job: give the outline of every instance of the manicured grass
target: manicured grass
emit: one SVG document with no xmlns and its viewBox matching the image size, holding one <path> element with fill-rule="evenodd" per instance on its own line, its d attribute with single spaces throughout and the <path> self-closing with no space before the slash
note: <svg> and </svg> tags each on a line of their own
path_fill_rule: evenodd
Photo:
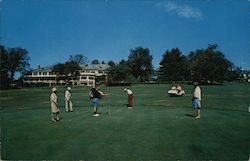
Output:
<svg viewBox="0 0 250 161">
<path fill-rule="evenodd" d="M 227 84 L 222 86 L 201 86 L 202 90 L 202 119 L 196 120 L 190 116 L 192 113 L 191 103 L 192 93 L 192 86 L 185 84 L 185 89 L 187 94 L 183 97 L 168 97 L 166 93 L 170 85 L 135 85 L 130 88 L 135 92 L 134 101 L 134 108 L 131 113 L 126 107 L 127 97 L 122 87 L 102 87 L 103 92 L 109 91 L 110 96 L 102 98 L 100 106 L 101 117 L 97 118 L 92 116 L 92 105 L 88 97 L 89 88 L 73 88 L 72 91 L 74 107 L 74 112 L 70 113 L 66 113 L 64 109 L 64 100 L 63 96 L 64 88 L 60 87 L 58 92 L 59 98 L 59 103 L 63 119 L 57 123 L 50 122 L 50 106 L 49 102 L 50 88 L 30 88 L 15 90 L 1 91 L 1 159 L 6 160 L 122 160 L 126 161 L 131 160 L 248 160 L 250 152 L 250 114 L 246 111 L 250 103 L 250 84 Z"/>
</svg>

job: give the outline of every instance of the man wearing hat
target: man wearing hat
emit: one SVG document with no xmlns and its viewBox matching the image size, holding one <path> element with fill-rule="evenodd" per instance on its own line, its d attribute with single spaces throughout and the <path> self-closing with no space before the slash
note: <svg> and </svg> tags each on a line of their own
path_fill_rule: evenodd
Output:
<svg viewBox="0 0 250 161">
<path fill-rule="evenodd" d="M 132 90 L 128 89 L 129 88 L 124 88 L 124 91 L 127 92 L 128 98 L 128 109 L 132 110 L 132 104 L 133 94 Z"/>
<path fill-rule="evenodd" d="M 59 116 L 58 99 L 57 96 L 56 92 L 57 94 L 57 90 L 54 86 L 54 88 L 52 88 L 52 91 L 50 96 L 51 108 L 51 121 L 54 122 L 59 121 L 60 117 Z"/>
<path fill-rule="evenodd" d="M 70 91 L 71 93 L 71 87 L 68 87 L 66 91 L 65 92 L 65 106 L 66 112 L 73 112 L 73 108 L 72 97 Z"/>
</svg>

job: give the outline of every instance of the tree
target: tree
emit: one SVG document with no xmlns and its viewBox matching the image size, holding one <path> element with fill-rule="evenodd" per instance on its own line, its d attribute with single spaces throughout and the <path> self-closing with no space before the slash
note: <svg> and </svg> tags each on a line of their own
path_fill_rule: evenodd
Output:
<svg viewBox="0 0 250 161">
<path fill-rule="evenodd" d="M 14 74 L 17 72 L 21 72 L 22 74 L 26 72 L 30 64 L 29 63 L 30 58 L 28 56 L 28 51 L 26 49 L 18 48 L 12 48 L 7 52 L 9 52 L 8 57 L 8 71 L 10 74 L 10 80 L 13 81 L 14 79 Z"/>
<path fill-rule="evenodd" d="M 116 64 L 112 61 L 109 61 L 108 64 L 109 65 L 112 67 Z"/>
<path fill-rule="evenodd" d="M 28 51 L 26 49 L 18 48 L 10 48 L 8 51 L 8 70 L 10 77 L 11 82 L 14 80 L 14 76 L 16 72 L 21 72 L 22 74 L 26 72 L 28 67 L 30 66 L 29 62 L 28 62 L 30 58 L 28 56 Z"/>
<path fill-rule="evenodd" d="M 2 45 L 1 47 L 1 75 L 2 79 L 5 79 L 7 76 L 10 80 L 10 82 L 11 84 L 14 80 L 14 76 L 16 72 L 21 72 L 19 73 L 24 74 L 27 70 L 28 69 L 30 64 L 29 63 L 28 51 L 26 49 L 18 48 L 10 48 L 6 50 Z"/>
<path fill-rule="evenodd" d="M 123 60 L 122 60 L 118 63 L 120 64 L 115 64 L 109 68 L 108 74 L 109 82 L 125 82 L 129 81 L 129 79 L 131 76 L 131 70 L 127 63 L 127 61 Z"/>
<path fill-rule="evenodd" d="M 10 79 L 8 75 L 8 57 L 7 53 L 8 55 L 7 51 L 4 46 L 0 45 L 0 63 L 1 61 L 0 66 L 1 70 L 0 77 L 0 89 L 8 89 L 10 86 Z"/>
<path fill-rule="evenodd" d="M 241 68 L 234 65 L 233 63 L 229 62 L 230 66 L 230 67 L 226 74 L 225 75 L 225 80 L 230 81 L 235 81 L 239 79 L 241 72 L 242 74 L 242 70 Z"/>
<path fill-rule="evenodd" d="M 169 53 L 168 49 L 163 55 L 163 57 L 160 63 L 160 68 L 158 71 L 158 79 L 161 81 L 181 81 L 186 80 L 188 79 L 189 71 L 187 60 L 185 56 L 183 55 L 181 55 L 181 51 L 177 48 L 175 48 L 170 51 Z"/>
<path fill-rule="evenodd" d="M 29 66 L 29 61 L 28 52 L 26 49 L 18 48 L 12 48 L 6 49 L 4 46 L 0 45 L 1 57 L 1 80 L 1 89 L 8 89 L 10 86 L 14 81 L 14 77 L 16 72 L 21 72 L 19 73 L 23 74 L 28 70 Z"/>
<path fill-rule="evenodd" d="M 70 55 L 69 61 L 70 61 L 80 64 L 87 64 L 88 61 L 86 56 L 85 56 L 81 54 L 77 54 L 73 55 Z"/>
<path fill-rule="evenodd" d="M 93 62 L 90 64 L 100 64 L 99 61 L 100 60 L 95 59 L 91 61 Z"/>
<path fill-rule="evenodd" d="M 229 71 L 231 65 L 230 61 L 226 59 L 223 53 L 217 49 L 218 45 L 214 44 L 216 45 L 210 45 L 205 49 L 200 49 L 190 53 L 188 56 L 188 60 L 191 68 L 191 75 L 193 80 L 197 80 L 207 82 L 212 82 L 210 83 L 217 82 L 221 82 L 226 79 L 225 78 L 226 73 Z"/>
<path fill-rule="evenodd" d="M 77 71 L 81 69 L 81 68 L 77 62 L 73 61 L 68 61 L 64 63 L 59 63 L 53 66 L 53 72 L 57 73 L 59 78 L 65 80 L 67 83 L 69 80 L 70 79 L 76 79 L 76 77 L 80 74 Z"/>
<path fill-rule="evenodd" d="M 150 56 L 150 52 L 149 49 L 140 47 L 136 47 L 138 48 L 132 49 L 130 50 L 130 54 L 128 58 L 128 64 L 132 71 L 132 74 L 135 78 L 140 80 L 141 81 L 145 81 L 149 80 L 152 75 L 153 69 L 152 60 L 153 58 L 151 54 Z"/>
</svg>

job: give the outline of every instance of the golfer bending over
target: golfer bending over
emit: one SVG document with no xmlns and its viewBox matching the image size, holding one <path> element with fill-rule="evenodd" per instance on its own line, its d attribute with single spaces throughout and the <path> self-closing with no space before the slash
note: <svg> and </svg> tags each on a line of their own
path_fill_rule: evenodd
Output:
<svg viewBox="0 0 250 161">
<path fill-rule="evenodd" d="M 192 101 L 192 105 L 194 110 L 194 114 L 193 116 L 197 119 L 199 119 L 201 116 L 200 109 L 201 111 L 201 90 L 198 84 L 198 82 L 195 82 L 193 83 L 194 87 L 194 91 Z M 197 110 L 197 114 L 196 112 Z"/>
<path fill-rule="evenodd" d="M 128 109 L 132 110 L 132 106 L 133 94 L 132 90 L 128 89 L 129 88 L 124 88 L 124 91 L 127 92 L 128 98 Z"/>
</svg>

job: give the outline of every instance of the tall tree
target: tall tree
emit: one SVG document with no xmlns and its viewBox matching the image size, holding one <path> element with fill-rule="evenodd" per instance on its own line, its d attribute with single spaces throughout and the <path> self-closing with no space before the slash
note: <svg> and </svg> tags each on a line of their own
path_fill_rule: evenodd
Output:
<svg viewBox="0 0 250 161">
<path fill-rule="evenodd" d="M 168 49 L 163 55 L 163 57 L 160 63 L 160 68 L 158 71 L 158 79 L 161 81 L 182 81 L 188 79 L 189 71 L 187 60 L 185 56 L 183 55 L 181 55 L 181 51 L 177 48 L 175 48 L 170 51 L 169 53 Z"/>
<path fill-rule="evenodd" d="M 90 64 L 100 64 L 99 61 L 100 60 L 95 59 L 91 61 L 93 62 Z"/>
<path fill-rule="evenodd" d="M 138 48 L 132 49 L 130 50 L 130 54 L 128 58 L 128 64 L 129 66 L 132 70 L 132 74 L 135 78 L 140 80 L 141 81 L 146 81 L 150 79 L 152 75 L 153 71 L 152 59 L 153 59 L 152 55 L 150 55 L 150 53 L 149 49 L 140 47 L 136 47 Z"/>
<path fill-rule="evenodd" d="M 81 54 L 76 54 L 74 55 L 70 55 L 69 61 L 70 61 L 80 64 L 87 64 L 88 60 L 87 57 Z"/>
<path fill-rule="evenodd" d="M 60 78 L 60 79 L 64 79 L 67 83 L 69 80 L 70 79 L 75 79 L 79 74 L 79 72 L 78 72 L 81 68 L 79 64 L 77 62 L 73 61 L 66 61 L 66 62 L 62 64 L 62 63 L 55 64 L 53 67 L 53 72 L 57 73 Z"/>
<path fill-rule="evenodd" d="M 10 86 L 10 79 L 8 75 L 8 55 L 7 51 L 4 46 L 0 45 L 0 63 L 1 61 L 0 66 L 1 71 L 0 76 L 0 89 L 8 89 Z"/>
<path fill-rule="evenodd" d="M 30 59 L 28 55 L 28 51 L 26 49 L 18 48 L 9 48 L 7 52 L 7 66 L 8 74 L 10 77 L 11 82 L 15 81 L 14 80 L 14 76 L 16 72 L 20 72 L 22 74 L 26 72 L 29 67 L 29 61 Z"/>
<path fill-rule="evenodd" d="M 223 53 L 217 49 L 219 45 L 213 44 L 215 45 L 210 45 L 205 49 L 200 49 L 190 53 L 188 56 L 188 60 L 191 68 L 192 79 L 208 82 L 221 82 L 226 79 L 225 78 L 226 73 L 230 70 L 231 62 L 227 59 L 226 59 Z"/>
<path fill-rule="evenodd" d="M 127 61 L 123 60 L 122 60 L 118 63 L 120 64 L 115 64 L 109 68 L 108 75 L 109 81 L 112 82 L 119 82 L 124 81 L 124 82 L 128 81 L 131 76 L 131 70 L 127 63 Z"/>
<path fill-rule="evenodd" d="M 81 68 L 78 63 L 69 61 L 65 62 L 65 73 L 67 74 L 71 73 L 69 74 L 74 74 L 74 72 L 81 69 Z"/>
</svg>

